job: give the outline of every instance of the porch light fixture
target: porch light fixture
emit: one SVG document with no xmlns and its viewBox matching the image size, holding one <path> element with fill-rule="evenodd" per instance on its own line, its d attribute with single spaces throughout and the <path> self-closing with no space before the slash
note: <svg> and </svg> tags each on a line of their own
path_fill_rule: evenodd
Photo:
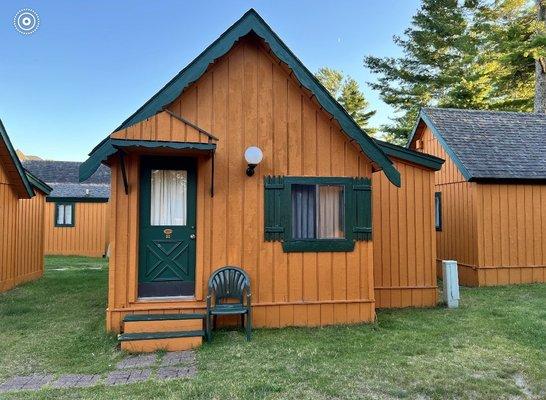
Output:
<svg viewBox="0 0 546 400">
<path fill-rule="evenodd" d="M 247 176 L 253 176 L 255 167 L 262 161 L 263 157 L 263 152 L 259 147 L 251 146 L 246 149 L 244 155 L 245 159 L 248 164 L 246 171 Z"/>
</svg>

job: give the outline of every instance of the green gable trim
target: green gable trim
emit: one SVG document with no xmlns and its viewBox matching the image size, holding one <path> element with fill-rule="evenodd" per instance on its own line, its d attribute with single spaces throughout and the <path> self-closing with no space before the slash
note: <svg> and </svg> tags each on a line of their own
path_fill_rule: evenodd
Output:
<svg viewBox="0 0 546 400">
<path fill-rule="evenodd" d="M 375 139 L 376 142 L 380 147 L 387 155 L 401 159 L 436 171 L 440 170 L 444 162 L 444 160 L 440 158 L 427 154 L 419 152 L 400 146 L 379 140 Z"/>
<path fill-rule="evenodd" d="M 12 145 L 6 130 L 0 118 L 0 137 L 4 143 L 7 149 L 9 155 L 17 171 L 22 182 L 26 192 L 29 197 L 34 197 L 35 193 L 22 165 Z"/>
<path fill-rule="evenodd" d="M 216 149 L 216 143 L 175 142 L 167 141 L 132 140 L 107 138 L 102 144 L 91 153 L 89 158 L 79 166 L 79 181 L 82 182 L 90 178 L 100 166 L 102 162 L 105 162 L 108 158 L 116 153 L 122 148 L 138 148 L 157 149 L 162 148 L 180 150 L 193 150 L 211 152 Z"/>
<path fill-rule="evenodd" d="M 109 200 L 109 198 L 95 197 L 48 197 L 50 196 L 46 197 L 46 202 L 53 202 L 60 203 L 64 202 L 77 203 L 107 203 Z"/>
<path fill-rule="evenodd" d="M 364 154 L 381 168 L 391 182 L 400 187 L 400 175 L 383 151 L 374 142 L 356 123 L 344 109 L 273 31 L 254 9 L 250 9 L 215 41 L 210 45 L 196 58 L 132 115 L 119 126 L 115 131 L 119 131 L 146 119 L 161 111 L 172 102 L 192 83 L 198 80 L 204 73 L 210 64 L 228 52 L 239 39 L 253 32 L 266 42 L 275 56 L 288 65 L 301 85 L 313 93 L 320 105 L 337 120 L 344 132 L 359 145 Z M 103 141 L 90 153 L 90 157 L 102 147 Z"/>
<path fill-rule="evenodd" d="M 427 112 L 421 108 L 417 122 L 411 134 L 406 147 L 410 147 L 413 141 L 419 125 L 420 121 L 422 121 L 429 127 L 444 149 L 448 154 L 454 162 L 460 171 L 464 178 L 469 182 L 473 177 L 453 150 L 447 143 L 442 135 L 438 129 L 426 113 Z"/>
<path fill-rule="evenodd" d="M 32 186 L 33 187 L 39 190 L 45 194 L 45 195 L 49 195 L 53 189 L 51 187 L 41 180 L 27 170 L 25 168 L 25 173 L 27 177 L 27 178 Z"/>
</svg>

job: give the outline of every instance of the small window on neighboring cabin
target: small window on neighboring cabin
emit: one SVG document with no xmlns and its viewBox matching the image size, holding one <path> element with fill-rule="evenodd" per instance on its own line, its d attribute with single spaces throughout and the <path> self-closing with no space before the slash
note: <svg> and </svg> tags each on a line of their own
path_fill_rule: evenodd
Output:
<svg viewBox="0 0 546 400">
<path fill-rule="evenodd" d="M 441 192 L 436 192 L 435 195 L 435 227 L 437 231 L 441 231 L 442 229 L 442 211 Z"/>
<path fill-rule="evenodd" d="M 292 228 L 292 239 L 296 240 L 317 239 L 341 239 L 345 238 L 344 227 L 344 186 L 340 185 L 324 185 L 294 184 L 291 188 Z"/>
<path fill-rule="evenodd" d="M 74 227 L 74 203 L 55 203 L 55 226 L 60 227 Z"/>
</svg>

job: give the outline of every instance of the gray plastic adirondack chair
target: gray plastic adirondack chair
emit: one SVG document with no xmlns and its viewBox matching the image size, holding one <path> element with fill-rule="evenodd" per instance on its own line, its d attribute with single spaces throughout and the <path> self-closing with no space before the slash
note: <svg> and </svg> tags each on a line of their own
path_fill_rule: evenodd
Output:
<svg viewBox="0 0 546 400">
<path fill-rule="evenodd" d="M 251 300 L 250 279 L 247 273 L 241 268 L 232 266 L 226 266 L 215 271 L 209 279 L 208 284 L 206 323 L 206 337 L 209 342 L 212 337 L 212 318 L 224 315 L 240 315 L 246 331 L 246 338 L 249 342 L 251 338 Z"/>
</svg>

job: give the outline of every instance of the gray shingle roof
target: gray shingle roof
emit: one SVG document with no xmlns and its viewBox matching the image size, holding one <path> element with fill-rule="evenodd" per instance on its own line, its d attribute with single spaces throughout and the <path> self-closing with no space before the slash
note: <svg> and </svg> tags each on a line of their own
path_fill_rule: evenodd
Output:
<svg viewBox="0 0 546 400">
<path fill-rule="evenodd" d="M 467 179 L 546 179 L 546 114 L 438 108 L 423 108 L 421 115 L 426 122 L 427 116 L 433 126 L 431 128 L 443 140 L 458 159 L 459 167 Z"/>
<path fill-rule="evenodd" d="M 22 162 L 25 168 L 52 187 L 53 190 L 48 197 L 73 198 L 82 198 L 105 199 L 109 198 L 110 194 L 110 169 L 103 165 L 84 183 L 78 183 L 80 162 L 41 160 L 27 160 Z"/>
</svg>

